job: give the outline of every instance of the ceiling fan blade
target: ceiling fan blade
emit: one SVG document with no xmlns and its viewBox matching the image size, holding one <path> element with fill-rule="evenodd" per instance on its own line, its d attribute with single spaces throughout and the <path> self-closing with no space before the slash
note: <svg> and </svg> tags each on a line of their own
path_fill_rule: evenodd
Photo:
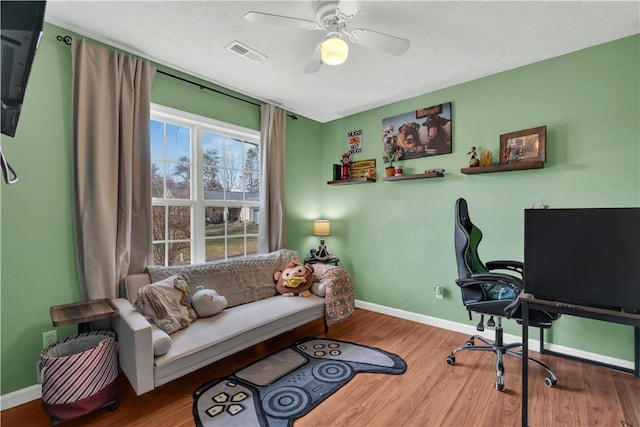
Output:
<svg viewBox="0 0 640 427">
<path fill-rule="evenodd" d="M 323 64 L 321 56 L 321 48 L 322 42 L 320 42 L 315 49 L 312 54 L 308 62 L 304 67 L 303 72 L 308 74 L 318 72 Z"/>
<path fill-rule="evenodd" d="M 348 34 L 351 41 L 357 44 L 381 50 L 394 55 L 401 55 L 409 49 L 410 44 L 409 40 L 386 34 L 359 28 L 360 29 L 355 29 Z"/>
<path fill-rule="evenodd" d="M 348 22 L 357 14 L 360 8 L 360 2 L 355 0 L 341 0 L 336 7 L 336 15 Z"/>
<path fill-rule="evenodd" d="M 250 22 L 257 23 L 290 27 L 308 30 L 318 30 L 323 28 L 314 21 L 284 16 L 251 11 L 244 15 L 245 19 Z"/>
</svg>

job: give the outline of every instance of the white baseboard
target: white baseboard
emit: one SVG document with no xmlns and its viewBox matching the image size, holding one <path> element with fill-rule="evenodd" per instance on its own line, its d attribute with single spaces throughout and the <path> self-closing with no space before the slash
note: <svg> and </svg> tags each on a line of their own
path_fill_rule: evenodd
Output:
<svg viewBox="0 0 640 427">
<path fill-rule="evenodd" d="M 380 305 L 362 301 L 356 299 L 355 303 L 356 307 L 376 312 L 441 328 L 470 335 L 477 334 L 485 337 L 488 339 L 493 339 L 493 335 L 491 330 L 487 330 L 483 333 L 479 333 L 474 326 L 446 320 Z M 565 354 L 625 368 L 630 369 L 634 369 L 634 362 L 628 361 L 555 344 L 547 344 L 546 348 L 553 351 Z M 4 410 L 41 398 L 41 385 L 38 384 L 0 396 L 0 409 Z M 529 346 L 532 351 L 539 349 L 539 340 L 529 339 Z M 516 342 L 520 340 L 520 337 L 510 334 L 504 334 L 505 341 Z"/>
<path fill-rule="evenodd" d="M 470 335 L 480 335 L 491 340 L 493 339 L 493 331 L 488 329 L 481 333 L 476 330 L 475 326 L 460 323 L 402 310 L 362 301 L 355 300 L 356 307 L 376 312 L 441 328 Z M 589 352 L 556 344 L 552 344 L 546 343 L 545 349 L 571 356 L 578 357 L 627 369 L 635 369 L 634 362 L 616 358 L 596 353 Z M 540 341 L 529 338 L 528 342 L 530 351 L 539 351 Z M 505 342 L 516 342 L 521 341 L 521 337 L 511 334 L 504 333 L 504 338 Z"/>
<path fill-rule="evenodd" d="M 31 386 L 0 396 L 0 410 L 3 410 L 15 407 L 34 400 L 38 399 L 42 397 L 42 389 L 40 383 L 35 385 Z"/>
</svg>

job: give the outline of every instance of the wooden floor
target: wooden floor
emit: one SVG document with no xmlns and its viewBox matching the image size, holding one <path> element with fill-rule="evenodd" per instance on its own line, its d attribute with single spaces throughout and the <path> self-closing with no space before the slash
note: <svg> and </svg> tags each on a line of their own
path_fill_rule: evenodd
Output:
<svg viewBox="0 0 640 427">
<path fill-rule="evenodd" d="M 465 335 L 369 311 L 358 309 L 352 319 L 331 328 L 328 335 L 324 334 L 322 322 L 315 322 L 273 339 L 158 388 L 141 396 L 136 396 L 125 377 L 120 376 L 118 386 L 120 405 L 116 411 L 101 410 L 78 419 L 66 422 L 62 426 L 147 426 L 162 427 L 193 426 L 192 407 L 192 392 L 203 383 L 218 377 L 226 376 L 271 352 L 287 347 L 296 340 L 309 336 L 325 336 L 380 348 L 401 355 L 409 365 L 406 373 L 400 376 L 361 373 L 305 416 L 295 421 L 293 426 L 520 426 L 521 367 L 519 359 L 507 357 L 505 361 L 506 377 L 506 392 L 495 390 L 495 358 L 487 352 L 460 352 L 454 366 L 446 365 L 445 358 L 454 347 L 467 341 Z M 544 372 L 535 366 L 530 367 L 529 425 L 534 426 L 603 426 L 640 427 L 640 380 L 632 375 L 592 365 L 544 355 L 543 360 L 553 367 L 558 377 L 558 386 L 551 388 L 544 384 Z M 37 427 L 51 425 L 42 408 L 41 399 L 1 412 L 2 427 L 21 426 Z"/>
</svg>

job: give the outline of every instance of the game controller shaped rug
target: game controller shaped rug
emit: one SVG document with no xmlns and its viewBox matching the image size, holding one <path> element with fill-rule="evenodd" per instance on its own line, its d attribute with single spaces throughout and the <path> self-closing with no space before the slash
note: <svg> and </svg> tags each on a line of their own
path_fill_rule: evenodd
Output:
<svg viewBox="0 0 640 427">
<path fill-rule="evenodd" d="M 397 355 L 375 348 L 337 340 L 314 338 L 306 338 L 283 350 L 270 355 L 236 372 L 229 377 L 214 380 L 203 385 L 194 392 L 193 414 L 196 426 L 205 427 L 259 426 L 264 427 L 291 426 L 294 419 L 304 415 L 353 378 L 358 372 L 379 373 L 399 375 L 406 371 L 406 362 Z"/>
</svg>

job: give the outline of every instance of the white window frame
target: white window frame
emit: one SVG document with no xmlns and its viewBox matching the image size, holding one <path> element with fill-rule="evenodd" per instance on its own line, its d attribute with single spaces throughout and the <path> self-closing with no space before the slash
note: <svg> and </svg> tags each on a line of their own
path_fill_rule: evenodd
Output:
<svg viewBox="0 0 640 427">
<path fill-rule="evenodd" d="M 225 211 L 225 225 L 228 213 L 227 209 L 247 207 L 260 209 L 260 201 L 217 200 L 204 198 L 204 186 L 202 182 L 203 160 L 202 154 L 203 150 L 202 138 L 204 132 L 222 135 L 258 145 L 261 153 L 260 140 L 260 132 L 255 130 L 227 123 L 210 118 L 153 103 L 151 103 L 151 109 L 150 120 L 162 121 L 192 129 L 190 145 L 191 165 L 191 194 L 189 199 L 163 198 L 152 197 L 152 206 L 191 206 L 191 264 L 206 262 L 205 215 L 205 207 L 223 207 Z M 225 227 L 225 259 L 228 257 Z M 245 237 L 259 237 L 258 234 L 245 234 Z M 244 247 L 246 256 L 246 239 Z M 168 260 L 165 253 L 165 264 Z M 165 219 L 165 228 L 168 223 Z M 228 236 L 233 238 L 238 236 Z"/>
</svg>

